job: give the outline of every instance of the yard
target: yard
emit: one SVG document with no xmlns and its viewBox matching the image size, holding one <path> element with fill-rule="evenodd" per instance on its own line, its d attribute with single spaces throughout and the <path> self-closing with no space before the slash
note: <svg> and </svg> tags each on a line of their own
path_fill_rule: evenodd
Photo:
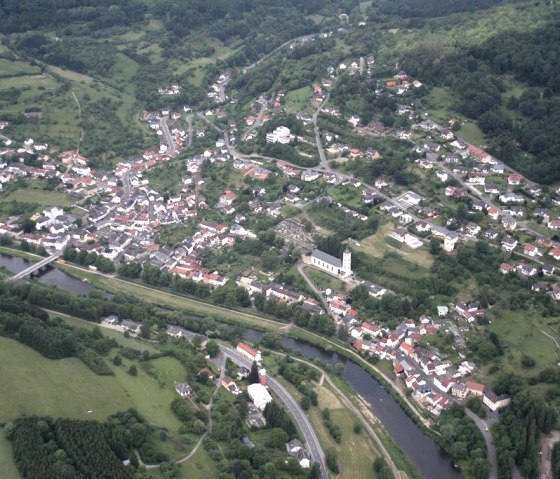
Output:
<svg viewBox="0 0 560 479">
<path fill-rule="evenodd" d="M 313 282 L 320 290 L 324 290 L 328 288 L 334 291 L 344 291 L 346 288 L 346 284 L 342 281 L 321 271 L 317 270 L 313 268 L 306 268 L 305 272 Z"/>
</svg>

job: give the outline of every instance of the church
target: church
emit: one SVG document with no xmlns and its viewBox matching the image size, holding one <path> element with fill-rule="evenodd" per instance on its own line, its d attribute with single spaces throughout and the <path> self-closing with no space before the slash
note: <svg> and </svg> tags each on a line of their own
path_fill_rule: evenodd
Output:
<svg viewBox="0 0 560 479">
<path fill-rule="evenodd" d="M 349 276 L 352 274 L 351 265 L 351 252 L 347 247 L 343 254 L 342 260 L 338 258 L 317 249 L 312 252 L 310 264 L 327 273 L 344 278 Z"/>
</svg>

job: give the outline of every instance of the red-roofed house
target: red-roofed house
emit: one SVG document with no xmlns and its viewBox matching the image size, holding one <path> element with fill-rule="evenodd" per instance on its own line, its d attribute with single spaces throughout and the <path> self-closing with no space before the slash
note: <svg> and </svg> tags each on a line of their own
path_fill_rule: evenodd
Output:
<svg viewBox="0 0 560 479">
<path fill-rule="evenodd" d="M 515 268 L 511 265 L 508 263 L 502 263 L 500 266 L 499 270 L 503 275 L 508 274 L 513 272 Z"/>
<path fill-rule="evenodd" d="M 523 180 L 523 176 L 522 176 L 518 174 L 513 174 L 508 176 L 508 184 L 511 185 L 519 185 Z"/>
<path fill-rule="evenodd" d="M 500 213 L 499 209 L 495 207 L 490 207 L 488 210 L 488 216 L 493 220 L 498 220 Z"/>
<path fill-rule="evenodd" d="M 468 392 L 473 395 L 482 397 L 484 394 L 484 385 L 479 383 L 469 381 L 465 383 L 465 386 Z"/>
<path fill-rule="evenodd" d="M 248 345 L 242 342 L 241 342 L 237 344 L 236 350 L 245 356 L 249 359 L 258 363 L 262 360 L 261 353 L 260 351 L 254 349 Z"/>
<path fill-rule="evenodd" d="M 483 150 L 473 145 L 469 144 L 467 150 L 469 154 L 478 160 L 484 163 L 489 163 L 491 160 L 491 155 Z"/>
</svg>

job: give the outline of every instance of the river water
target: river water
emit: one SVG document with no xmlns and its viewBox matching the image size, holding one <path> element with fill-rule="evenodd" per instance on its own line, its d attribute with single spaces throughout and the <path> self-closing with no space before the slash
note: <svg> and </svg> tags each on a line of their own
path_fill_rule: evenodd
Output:
<svg viewBox="0 0 560 479">
<path fill-rule="evenodd" d="M 360 366 L 352 361 L 340 356 L 336 353 L 327 351 L 303 341 L 284 337 L 282 341 L 283 346 L 292 350 L 309 359 L 316 359 L 333 367 L 340 362 L 344 365 L 343 377 L 357 393 L 368 402 L 372 411 L 380 420 L 396 444 L 404 451 L 408 458 L 418 469 L 423 476 L 428 479 L 458 479 L 463 476 L 453 468 L 451 458 L 428 436 L 418 427 L 383 386 L 373 378 Z M 80 295 L 87 294 L 94 288 L 89 284 L 79 280 L 53 267 L 41 275 L 36 279 L 41 283 L 55 285 L 61 289 Z M 0 265 L 15 273 L 22 271 L 29 266 L 29 262 L 21 258 L 4 255 L 0 255 Z M 262 332 L 252 329 L 246 329 L 243 336 L 249 340 L 258 341 L 262 336 Z"/>
</svg>

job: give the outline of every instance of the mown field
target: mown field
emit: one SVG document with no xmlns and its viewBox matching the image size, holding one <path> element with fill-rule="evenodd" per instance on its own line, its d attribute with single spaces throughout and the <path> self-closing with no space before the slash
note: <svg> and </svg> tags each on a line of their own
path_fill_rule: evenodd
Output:
<svg viewBox="0 0 560 479">
<path fill-rule="evenodd" d="M 185 372 L 179 362 L 172 358 L 162 358 L 150 361 L 158 371 L 166 371 L 163 380 L 158 381 L 144 372 L 136 361 L 124 359 L 122 366 L 115 366 L 107 360 L 115 376 L 97 376 L 78 359 L 70 358 L 55 361 L 47 359 L 31 349 L 13 340 L 6 338 L 0 338 L 0 382 L 3 386 L 0 392 L 0 422 L 6 422 L 25 415 L 48 415 L 54 417 L 90 418 L 103 421 L 113 413 L 133 407 L 152 425 L 167 429 L 171 439 L 175 437 L 181 424 L 171 411 L 169 405 L 175 397 L 173 382 L 184 379 Z M 130 365 L 135 365 L 138 371 L 138 376 L 131 376 L 127 371 Z"/>
<path fill-rule="evenodd" d="M 379 454 L 363 431 L 356 435 L 353 429 L 356 421 L 351 412 L 344 408 L 339 400 L 328 386 L 324 385 L 316 388 L 319 398 L 319 408 L 314 408 L 310 411 L 309 415 L 325 449 L 332 447 L 336 449 L 340 470 L 339 479 L 359 479 L 376 478 L 372 465 L 374 460 Z M 340 443 L 336 443 L 325 427 L 320 413 L 323 408 L 330 408 L 332 422 L 340 427 L 342 434 Z"/>
<path fill-rule="evenodd" d="M 3 432 L 0 435 L 0 470 L 2 479 L 20 479 L 20 475 L 15 464 L 12 454 L 12 448 L 11 443 L 7 440 Z"/>
<path fill-rule="evenodd" d="M 50 191 L 33 188 L 26 188 L 22 189 L 19 189 L 10 193 L 5 197 L 0 197 L 0 202 L 4 201 L 9 202 L 14 201 L 37 204 L 38 205 L 47 207 L 52 206 L 67 206 L 71 203 L 71 199 L 65 192 L 59 191 Z"/>
</svg>

